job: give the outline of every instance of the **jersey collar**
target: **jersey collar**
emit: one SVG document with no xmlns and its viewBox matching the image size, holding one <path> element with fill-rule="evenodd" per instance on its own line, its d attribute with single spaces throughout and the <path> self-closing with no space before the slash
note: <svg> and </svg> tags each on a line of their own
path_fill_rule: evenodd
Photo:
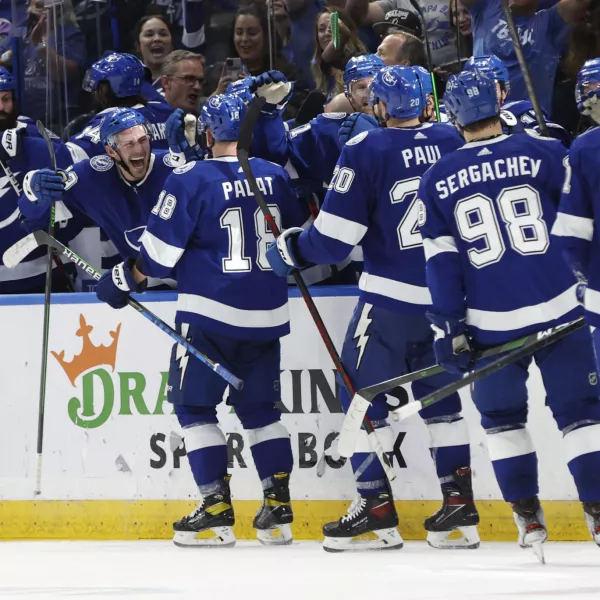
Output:
<svg viewBox="0 0 600 600">
<path fill-rule="evenodd" d="M 510 136 L 503 134 L 498 136 L 491 139 L 476 141 L 467 143 L 458 149 L 461 150 L 476 147 L 488 145 L 497 143 L 504 140 Z"/>
<path fill-rule="evenodd" d="M 210 159 L 206 159 L 208 160 L 226 162 L 237 162 L 238 160 L 236 156 L 223 156 L 221 157 L 214 157 Z"/>
</svg>

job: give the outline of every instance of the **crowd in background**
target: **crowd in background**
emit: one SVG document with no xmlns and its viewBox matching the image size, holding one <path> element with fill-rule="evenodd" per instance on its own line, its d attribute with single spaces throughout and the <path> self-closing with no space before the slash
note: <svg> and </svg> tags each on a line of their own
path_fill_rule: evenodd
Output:
<svg viewBox="0 0 600 600">
<path fill-rule="evenodd" d="M 135 53 L 150 70 L 153 86 L 162 92 L 178 76 L 168 58 L 173 51 L 185 50 L 202 55 L 202 75 L 184 80 L 200 101 L 216 91 L 223 92 L 232 77 L 225 65 L 226 58 L 239 57 L 247 74 L 256 75 L 275 67 L 296 85 L 289 111 L 296 110 L 310 89 L 319 88 L 329 99 L 343 91 L 342 73 L 346 62 L 352 56 L 367 52 L 394 53 L 393 61 L 409 54 L 425 67 L 425 33 L 431 49 L 431 57 L 441 92 L 448 74 L 460 70 L 459 62 L 473 55 L 492 54 L 508 59 L 511 76 L 520 77 L 508 33 L 496 37 L 505 41 L 505 47 L 491 41 L 502 28 L 506 30 L 498 0 L 440 0 L 434 3 L 421 2 L 426 29 L 410 0 L 273 0 L 270 24 L 265 0 L 45 0 L 0 0 L 0 64 L 13 69 L 10 39 L 15 35 L 24 40 L 24 91 L 21 112 L 35 119 L 43 119 L 60 136 L 68 122 L 95 109 L 81 84 L 88 67 L 109 50 Z M 534 19 L 532 47 L 528 57 L 543 108 L 551 119 L 574 132 L 579 124 L 573 97 L 574 79 L 585 60 L 600 55 L 600 3 L 582 0 L 511 0 L 518 25 Z M 330 22 L 333 10 L 339 13 L 342 48 L 333 50 Z M 513 84 L 512 99 L 522 99 L 523 91 Z"/>
</svg>

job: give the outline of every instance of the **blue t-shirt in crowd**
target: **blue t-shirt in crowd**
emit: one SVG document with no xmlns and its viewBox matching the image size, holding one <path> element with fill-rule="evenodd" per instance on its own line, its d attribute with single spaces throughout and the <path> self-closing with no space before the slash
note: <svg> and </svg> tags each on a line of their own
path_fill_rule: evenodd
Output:
<svg viewBox="0 0 600 600">
<path fill-rule="evenodd" d="M 554 82 L 560 54 L 570 29 L 554 6 L 546 10 L 540 10 L 530 17 L 514 17 L 526 60 L 529 66 L 534 86 L 543 109 L 550 115 Z M 502 12 L 500 0 L 479 0 L 469 9 L 472 16 L 473 40 L 473 55 L 478 56 L 495 54 L 503 61 L 509 72 L 511 87 L 510 100 L 529 100 L 523 77 L 505 19 Z"/>
</svg>

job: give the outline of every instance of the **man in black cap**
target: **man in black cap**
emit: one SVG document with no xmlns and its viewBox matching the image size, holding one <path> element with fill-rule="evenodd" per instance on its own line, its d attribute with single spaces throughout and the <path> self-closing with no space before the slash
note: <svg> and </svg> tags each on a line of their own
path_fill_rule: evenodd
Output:
<svg viewBox="0 0 600 600">
<path fill-rule="evenodd" d="M 423 42 L 423 34 L 421 20 L 418 13 L 404 9 L 396 9 L 387 12 L 383 21 L 375 23 L 372 27 L 382 40 L 388 35 L 399 32 L 407 33 L 414 36 Z"/>
</svg>

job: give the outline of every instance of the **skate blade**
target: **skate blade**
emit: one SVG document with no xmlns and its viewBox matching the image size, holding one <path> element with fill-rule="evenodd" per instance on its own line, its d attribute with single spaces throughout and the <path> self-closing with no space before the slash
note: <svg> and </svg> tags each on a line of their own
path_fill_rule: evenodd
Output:
<svg viewBox="0 0 600 600">
<path fill-rule="evenodd" d="M 376 530 L 372 532 L 351 538 L 343 538 L 325 537 L 323 544 L 323 549 L 328 552 L 365 551 L 396 549 L 402 549 L 404 541 L 396 527 L 388 529 Z"/>
<path fill-rule="evenodd" d="M 427 535 L 427 542 L 429 546 L 438 549 L 477 549 L 480 545 L 480 539 L 476 526 L 464 526 L 451 531 L 439 532 L 433 532 L 429 531 Z"/>
<path fill-rule="evenodd" d="M 234 533 L 232 527 L 215 527 L 215 528 L 199 532 L 191 532 L 175 531 L 173 541 L 176 546 L 186 548 L 202 548 L 233 547 L 237 541 Z"/>
<path fill-rule="evenodd" d="M 545 559 L 544 551 L 543 547 L 542 542 L 537 542 L 531 545 L 534 553 L 538 559 L 541 564 L 546 564 Z"/>
<path fill-rule="evenodd" d="M 293 541 L 293 537 L 290 525 L 286 524 L 282 524 L 268 529 L 262 529 L 264 530 L 257 529 L 257 538 L 260 543 L 267 546 L 276 545 L 290 545 Z"/>
</svg>

